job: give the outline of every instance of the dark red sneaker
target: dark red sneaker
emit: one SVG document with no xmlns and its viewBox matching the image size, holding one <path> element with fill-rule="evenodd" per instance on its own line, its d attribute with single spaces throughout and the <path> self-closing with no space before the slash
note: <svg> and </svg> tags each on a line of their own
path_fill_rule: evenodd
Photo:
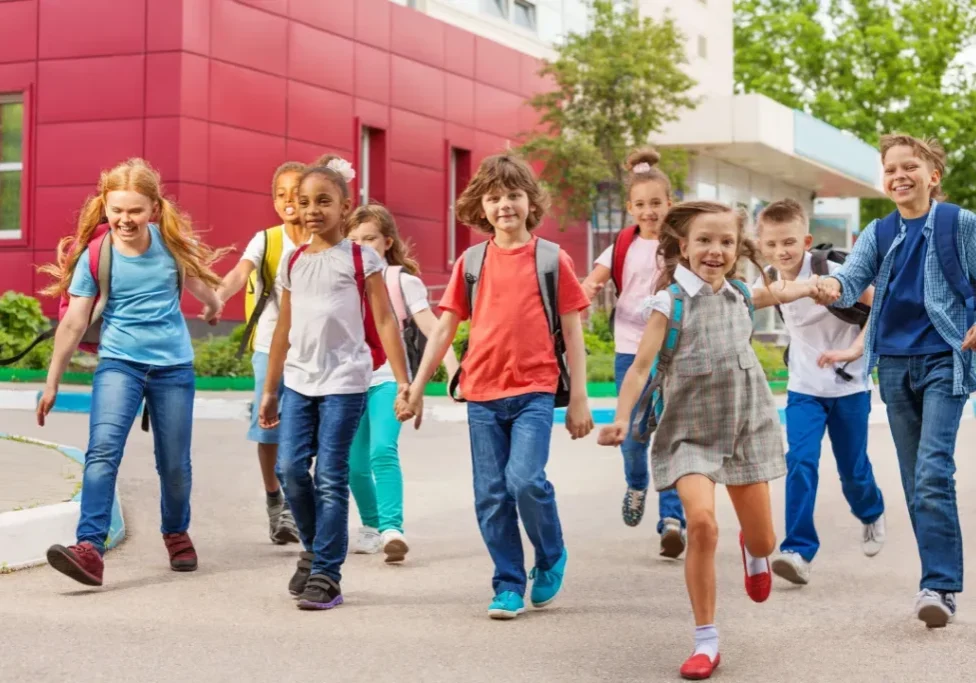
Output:
<svg viewBox="0 0 976 683">
<path fill-rule="evenodd" d="M 748 595 L 754 602 L 761 603 L 768 599 L 771 592 L 772 583 L 771 570 L 768 558 L 765 559 L 766 569 L 764 572 L 750 576 L 748 573 L 748 565 L 743 534 L 740 530 L 739 540 L 744 569 L 745 581 L 745 589 Z"/>
<path fill-rule="evenodd" d="M 102 557 L 92 544 L 88 542 L 83 542 L 79 544 L 66 547 L 61 545 L 52 545 L 47 552 L 47 559 L 50 566 L 56 570 L 85 585 L 94 586 L 101 586 L 103 582 L 103 575 L 104 565 Z"/>
<path fill-rule="evenodd" d="M 163 537 L 170 559 L 170 566 L 174 571 L 187 572 L 196 570 L 198 566 L 198 562 L 196 552 L 188 533 L 185 532 L 181 533 L 164 534 Z"/>
</svg>

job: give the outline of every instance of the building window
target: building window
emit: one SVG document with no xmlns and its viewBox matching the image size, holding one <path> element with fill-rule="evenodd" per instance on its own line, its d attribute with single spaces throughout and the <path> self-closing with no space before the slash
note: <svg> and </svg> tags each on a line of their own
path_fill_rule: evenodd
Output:
<svg viewBox="0 0 976 683">
<path fill-rule="evenodd" d="M 23 164 L 23 121 L 24 105 L 22 99 L 0 95 L 0 239 L 19 239 L 22 235 L 20 222 L 21 218 L 21 208 Z"/>
<path fill-rule="evenodd" d="M 448 266 L 453 266 L 457 258 L 470 244 L 470 232 L 464 225 L 457 222 L 455 212 L 455 203 L 457 198 L 470 181 L 471 173 L 471 151 L 451 147 L 449 158 L 448 184 L 447 233 L 447 260 Z"/>
<path fill-rule="evenodd" d="M 536 31 L 536 8 L 533 4 L 524 0 L 514 0 L 513 5 L 513 13 L 512 17 L 515 24 L 532 31 Z"/>
<path fill-rule="evenodd" d="M 359 164 L 357 171 L 357 179 L 359 183 L 359 204 L 364 205 L 374 201 L 382 204 L 386 202 L 385 186 L 386 150 L 384 130 L 363 126 L 361 130 Z"/>
<path fill-rule="evenodd" d="M 707 59 L 707 40 L 705 36 L 698 36 L 698 56 L 703 59 Z"/>
<path fill-rule="evenodd" d="M 484 11 L 495 16 L 503 18 L 508 18 L 508 13 L 507 9 L 508 0 L 481 0 L 481 4 Z"/>
</svg>

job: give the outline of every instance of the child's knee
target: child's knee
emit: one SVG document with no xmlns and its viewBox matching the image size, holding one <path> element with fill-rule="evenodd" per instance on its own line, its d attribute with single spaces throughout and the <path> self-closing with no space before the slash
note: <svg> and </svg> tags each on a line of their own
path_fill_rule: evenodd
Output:
<svg viewBox="0 0 976 683">
<path fill-rule="evenodd" d="M 754 532 L 745 537 L 745 545 L 751 556 L 759 558 L 771 556 L 775 551 L 776 545 L 776 538 L 774 529 L 769 529 L 758 533 Z"/>
<path fill-rule="evenodd" d="M 688 543 L 697 549 L 702 550 L 714 551 L 717 546 L 718 538 L 718 527 L 714 512 L 710 510 L 702 510 L 688 513 L 686 517 Z"/>
</svg>

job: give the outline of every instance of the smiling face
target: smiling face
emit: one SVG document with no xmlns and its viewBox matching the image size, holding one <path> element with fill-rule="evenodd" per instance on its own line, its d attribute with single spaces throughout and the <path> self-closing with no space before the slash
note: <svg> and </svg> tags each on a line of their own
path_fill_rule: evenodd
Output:
<svg viewBox="0 0 976 683">
<path fill-rule="evenodd" d="M 482 210 L 486 218 L 496 232 L 501 232 L 513 236 L 527 231 L 526 221 L 530 210 L 530 204 L 527 193 L 521 189 L 499 187 L 491 190 L 482 196 Z"/>
<path fill-rule="evenodd" d="M 351 200 L 344 197 L 336 183 L 320 173 L 312 173 L 305 178 L 299 189 L 299 214 L 302 226 L 312 234 L 325 239 L 338 239 L 344 217 L 351 207 Z"/>
<path fill-rule="evenodd" d="M 803 264 L 805 252 L 812 246 L 813 239 L 801 220 L 783 222 L 761 221 L 759 228 L 760 247 L 765 260 L 776 268 L 784 278 L 791 280 L 796 278 Z"/>
<path fill-rule="evenodd" d="M 115 190 L 107 193 L 105 199 L 105 213 L 112 230 L 113 237 L 124 243 L 136 248 L 149 244 L 149 231 L 148 226 L 157 208 L 153 200 L 138 192 L 129 190 Z"/>
<path fill-rule="evenodd" d="M 899 208 L 916 212 L 928 206 L 932 190 L 939 185 L 941 179 L 939 171 L 930 163 L 919 157 L 910 145 L 896 145 L 887 151 L 884 158 L 884 186 L 886 194 Z"/>
<path fill-rule="evenodd" d="M 648 180 L 634 184 L 631 188 L 627 205 L 627 212 L 636 219 L 642 234 L 657 237 L 664 218 L 671 205 L 665 184 L 659 180 Z"/>
<path fill-rule="evenodd" d="M 379 225 L 372 221 L 366 221 L 358 225 L 349 232 L 348 237 L 362 246 L 368 246 L 373 248 L 381 257 L 385 257 L 386 253 L 392 244 L 393 240 L 383 236 L 382 231 Z"/>
<path fill-rule="evenodd" d="M 688 230 L 688 238 L 680 240 L 680 252 L 682 257 L 689 265 L 690 270 L 711 286 L 717 292 L 724 283 L 726 275 L 734 269 L 737 261 L 739 231 L 738 218 L 732 211 L 720 213 L 709 213 L 701 214 L 694 218 Z"/>
<path fill-rule="evenodd" d="M 296 171 L 283 172 L 277 179 L 275 184 L 274 205 L 279 218 L 286 224 L 297 225 L 301 223 L 298 213 L 298 193 L 301 174 Z"/>
</svg>

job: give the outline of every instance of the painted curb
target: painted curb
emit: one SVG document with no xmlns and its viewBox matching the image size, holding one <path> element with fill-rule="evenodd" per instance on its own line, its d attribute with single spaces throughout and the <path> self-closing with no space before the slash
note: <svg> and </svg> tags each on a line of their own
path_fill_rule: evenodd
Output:
<svg viewBox="0 0 976 683">
<path fill-rule="evenodd" d="M 80 514 L 81 491 L 71 501 L 40 506 L 34 508 L 0 513 L 0 564 L 11 570 L 19 569 L 46 563 L 46 551 L 53 544 L 72 545 L 76 540 L 76 530 Z M 14 440 L 52 449 L 82 465 L 84 464 L 84 452 L 76 448 L 38 439 L 13 435 L 0 432 L 0 440 Z M 120 496 L 116 486 L 109 532 L 106 542 L 106 550 L 114 548 L 124 539 L 126 532 Z"/>
</svg>

